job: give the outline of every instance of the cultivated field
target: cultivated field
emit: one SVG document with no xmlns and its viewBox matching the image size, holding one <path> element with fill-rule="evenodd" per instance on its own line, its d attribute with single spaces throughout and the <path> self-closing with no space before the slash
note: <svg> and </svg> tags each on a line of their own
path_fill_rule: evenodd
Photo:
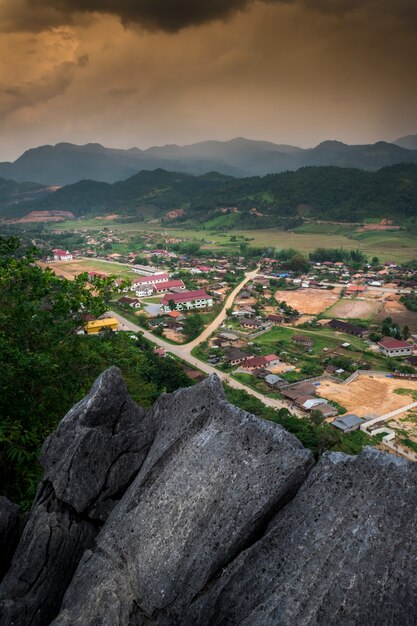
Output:
<svg viewBox="0 0 417 626">
<path fill-rule="evenodd" d="M 399 395 L 395 393 L 395 389 L 402 388 L 417 392 L 417 381 L 402 380 L 383 377 L 373 377 L 370 375 L 359 375 L 354 381 L 346 385 L 327 380 L 321 382 L 318 388 L 318 395 L 330 400 L 334 400 L 346 408 L 348 412 L 356 414 L 360 417 L 370 416 L 374 417 L 386 414 L 392 411 L 411 404 L 414 400 L 412 395 Z"/>
<path fill-rule="evenodd" d="M 363 300 L 355 298 L 352 299 L 342 298 L 335 304 L 326 311 L 324 317 L 328 318 L 353 319 L 374 319 L 383 309 L 383 303 L 375 301 Z"/>
<path fill-rule="evenodd" d="M 281 249 L 292 247 L 301 251 L 306 254 L 318 247 L 342 247 L 348 250 L 358 248 L 371 257 L 376 255 L 382 260 L 406 261 L 417 258 L 417 239 L 405 231 L 376 231 L 355 233 L 350 230 L 347 234 L 345 227 L 340 225 L 337 233 L 333 224 L 320 224 L 320 232 L 316 232 L 285 231 L 274 228 L 269 229 L 237 230 L 222 233 L 217 231 L 205 230 L 195 230 L 180 228 L 161 228 L 160 223 L 140 222 L 131 222 L 124 224 L 108 220 L 91 218 L 84 220 L 75 220 L 54 224 L 50 227 L 55 230 L 99 230 L 105 226 L 132 236 L 148 231 L 192 241 L 200 241 L 207 249 L 218 248 L 225 248 L 238 250 L 239 242 L 231 242 L 231 236 L 241 236 L 247 239 L 252 246 L 269 246 Z M 311 231 L 315 225 L 307 225 Z"/>
<path fill-rule="evenodd" d="M 336 303 L 339 299 L 340 289 L 336 288 L 333 290 L 326 290 L 311 288 L 294 291 L 290 291 L 280 290 L 275 293 L 275 297 L 277 301 L 286 301 L 288 305 L 292 307 L 303 314 L 313 315 L 321 313 Z"/>
</svg>

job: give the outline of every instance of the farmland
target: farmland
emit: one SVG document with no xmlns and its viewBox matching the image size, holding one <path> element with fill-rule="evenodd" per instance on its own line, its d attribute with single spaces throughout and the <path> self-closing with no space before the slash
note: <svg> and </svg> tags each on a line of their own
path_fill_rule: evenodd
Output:
<svg viewBox="0 0 417 626">
<path fill-rule="evenodd" d="M 73 220 L 51 225 L 47 227 L 56 231 L 75 230 L 83 231 L 90 230 L 99 230 L 105 227 L 121 232 L 131 237 L 149 232 L 155 232 L 159 234 L 199 242 L 211 249 L 236 249 L 239 245 L 239 240 L 246 240 L 251 246 L 260 247 L 274 247 L 279 249 L 292 247 L 308 254 L 318 247 L 339 247 L 348 250 L 359 249 L 369 256 L 377 256 L 382 260 L 394 260 L 398 262 L 403 262 L 417 258 L 417 243 L 416 238 L 404 231 L 385 231 L 355 232 L 353 226 L 349 230 L 339 225 L 336 230 L 334 224 L 320 224 L 319 232 L 315 232 L 312 224 L 305 225 L 306 230 L 311 232 L 303 232 L 302 227 L 293 231 L 285 231 L 275 228 L 254 230 L 235 230 L 224 232 L 215 231 L 203 228 L 197 229 L 176 228 L 161 226 L 158 220 L 123 223 L 101 219 L 86 219 Z M 231 237 L 238 240 L 231 242 Z"/>
</svg>

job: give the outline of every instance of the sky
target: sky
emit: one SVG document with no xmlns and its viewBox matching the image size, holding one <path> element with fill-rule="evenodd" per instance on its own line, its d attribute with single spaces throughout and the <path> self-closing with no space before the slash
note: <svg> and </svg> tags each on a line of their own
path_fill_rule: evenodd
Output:
<svg viewBox="0 0 417 626">
<path fill-rule="evenodd" d="M 350 143 L 370 143 L 380 140 L 393 141 L 400 136 L 417 133 L 417 0 L 0 0 L 0 160 L 14 160 L 27 148 L 66 141 L 82 144 L 95 141 L 107 146 L 127 148 L 176 143 L 181 145 L 209 139 L 228 139 L 239 136 L 308 147 L 330 138 Z"/>
</svg>

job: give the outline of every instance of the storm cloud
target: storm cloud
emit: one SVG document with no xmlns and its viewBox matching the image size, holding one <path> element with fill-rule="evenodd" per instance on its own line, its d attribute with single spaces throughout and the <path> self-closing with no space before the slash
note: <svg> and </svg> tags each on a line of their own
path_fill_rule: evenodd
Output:
<svg viewBox="0 0 417 626">
<path fill-rule="evenodd" d="M 237 13 L 243 11 L 256 4 L 298 4 L 312 11 L 338 15 L 359 12 L 376 15 L 392 15 L 405 19 L 417 19 L 417 3 L 413 0 L 12 0 L 0 0 L 0 20 L 3 30 L 28 31 L 36 32 L 53 27 L 75 23 L 80 16 L 90 16 L 105 14 L 117 16 L 125 26 L 139 26 L 146 30 L 173 33 L 190 26 L 197 26 L 215 20 L 227 20 Z"/>
</svg>

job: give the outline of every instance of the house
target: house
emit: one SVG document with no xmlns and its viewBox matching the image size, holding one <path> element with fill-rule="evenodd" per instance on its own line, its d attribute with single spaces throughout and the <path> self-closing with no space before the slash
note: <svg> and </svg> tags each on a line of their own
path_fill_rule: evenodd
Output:
<svg viewBox="0 0 417 626">
<path fill-rule="evenodd" d="M 340 320 L 333 319 L 326 325 L 334 330 L 345 333 L 360 337 L 362 337 L 367 333 L 367 329 L 363 327 L 356 325 L 351 324 Z"/>
<path fill-rule="evenodd" d="M 261 320 L 244 318 L 239 323 L 245 328 L 255 329 L 259 329 L 263 328 L 264 324 Z"/>
<path fill-rule="evenodd" d="M 165 293 L 172 289 L 185 290 L 185 285 L 181 279 L 174 279 L 159 283 L 155 283 L 153 286 L 156 293 Z"/>
<path fill-rule="evenodd" d="M 252 357 L 248 359 L 243 362 L 241 367 L 249 370 L 264 369 L 272 365 L 279 363 L 279 358 L 275 355 L 267 355 L 269 356 Z"/>
<path fill-rule="evenodd" d="M 161 301 L 161 308 L 163 312 L 168 313 L 172 310 L 190 310 L 208 308 L 213 307 L 213 299 L 203 288 L 198 290 L 190 291 L 185 291 L 182 293 L 171 293 L 165 294 L 164 298 Z"/>
<path fill-rule="evenodd" d="M 294 401 L 300 396 L 304 396 L 315 397 L 317 389 L 312 383 L 306 382 L 302 382 L 291 386 L 282 390 L 282 395 L 288 399 Z"/>
<path fill-rule="evenodd" d="M 163 270 L 157 268 L 149 265 L 150 266 L 144 265 L 136 264 L 131 267 L 132 271 L 141 274 L 145 276 L 152 276 L 156 274 L 163 274 Z"/>
<path fill-rule="evenodd" d="M 272 315 L 268 315 L 267 320 L 275 325 L 279 325 L 283 323 L 285 318 L 281 315 L 271 314 Z"/>
<path fill-rule="evenodd" d="M 315 407 L 314 406 L 314 410 L 320 412 L 323 418 L 326 419 L 336 416 L 338 412 L 337 408 L 327 403 L 323 404 L 321 404 Z"/>
<path fill-rule="evenodd" d="M 65 250 L 57 248 L 58 249 L 53 249 L 54 259 L 54 261 L 69 261 L 73 260 L 73 255 L 67 250 Z"/>
<path fill-rule="evenodd" d="M 276 386 L 279 384 L 285 384 L 285 381 L 279 376 L 275 374 L 267 374 L 264 379 L 267 384 L 271 386 Z"/>
<path fill-rule="evenodd" d="M 246 360 L 251 357 L 251 355 L 238 348 L 232 347 L 225 350 L 225 361 L 230 365 L 238 365 Z"/>
<path fill-rule="evenodd" d="M 232 315 L 237 316 L 246 316 L 250 317 L 255 314 L 255 309 L 248 305 L 241 307 L 237 312 L 233 312 Z"/>
<path fill-rule="evenodd" d="M 280 360 L 278 356 L 274 354 L 269 354 L 271 355 L 267 355 L 264 357 L 267 362 L 267 365 L 270 366 L 278 365 L 280 362 Z"/>
<path fill-rule="evenodd" d="M 146 276 L 132 280 L 132 288 L 136 288 L 140 286 L 150 285 L 154 285 L 167 282 L 170 278 L 167 273 L 162 273 L 153 275 L 149 276 Z"/>
<path fill-rule="evenodd" d="M 364 285 L 357 285 L 351 284 L 347 286 L 346 291 L 346 295 L 359 295 L 364 293 L 367 289 L 368 288 Z"/>
<path fill-rule="evenodd" d="M 138 285 L 140 286 L 136 286 L 135 293 L 137 297 L 146 297 L 150 296 L 154 293 L 155 289 L 154 285 Z"/>
<path fill-rule="evenodd" d="M 167 315 L 171 318 L 176 320 L 178 322 L 183 321 L 185 318 L 184 314 L 183 316 L 179 311 L 170 311 Z"/>
<path fill-rule="evenodd" d="M 411 356 L 413 353 L 413 346 L 407 342 L 403 340 L 398 340 L 394 338 L 390 337 L 384 337 L 378 344 L 381 350 L 386 356 L 391 357 L 398 357 Z"/>
<path fill-rule="evenodd" d="M 300 396 L 295 401 L 298 406 L 306 411 L 315 410 L 317 406 L 327 404 L 327 402 L 324 398 L 316 397 L 304 396 Z"/>
<path fill-rule="evenodd" d="M 295 334 L 292 338 L 292 342 L 297 345 L 301 346 L 307 349 L 308 350 L 312 350 L 313 346 L 313 341 L 311 337 L 308 337 L 304 335 L 299 334 Z"/>
<path fill-rule="evenodd" d="M 141 304 L 140 300 L 136 298 L 131 298 L 127 296 L 122 296 L 118 301 L 118 303 L 123 305 L 127 305 L 133 308 L 140 308 Z"/>
<path fill-rule="evenodd" d="M 115 331 L 118 329 L 119 323 L 116 318 L 104 318 L 106 319 L 101 319 L 90 321 L 86 323 L 85 327 L 87 334 L 96 334 L 104 330 L 110 330 Z"/>
<path fill-rule="evenodd" d="M 238 336 L 232 333 L 224 332 L 220 334 L 220 338 L 227 341 L 232 342 L 236 341 L 238 340 Z"/>
<path fill-rule="evenodd" d="M 344 433 L 352 432 L 359 429 L 360 425 L 365 421 L 354 414 L 346 414 L 346 415 L 339 417 L 331 423 L 334 427 L 340 430 Z"/>
</svg>

